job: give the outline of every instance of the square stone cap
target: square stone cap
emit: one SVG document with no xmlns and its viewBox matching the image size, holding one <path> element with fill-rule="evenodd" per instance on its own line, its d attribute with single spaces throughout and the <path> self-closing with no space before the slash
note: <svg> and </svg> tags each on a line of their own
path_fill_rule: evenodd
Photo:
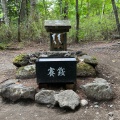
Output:
<svg viewBox="0 0 120 120">
<path fill-rule="evenodd" d="M 68 32 L 71 27 L 70 21 L 68 20 L 45 20 L 45 21 L 44 25 L 48 33 L 49 32 Z"/>
<path fill-rule="evenodd" d="M 45 20 L 45 24 L 43 25 L 48 26 L 52 26 L 50 27 L 55 26 L 67 26 L 71 27 L 70 21 L 68 20 Z"/>
</svg>

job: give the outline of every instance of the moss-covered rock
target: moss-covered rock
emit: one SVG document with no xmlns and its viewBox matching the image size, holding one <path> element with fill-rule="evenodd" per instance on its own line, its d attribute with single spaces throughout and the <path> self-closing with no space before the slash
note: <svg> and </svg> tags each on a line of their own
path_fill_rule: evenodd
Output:
<svg viewBox="0 0 120 120">
<path fill-rule="evenodd" d="M 6 45 L 2 43 L 0 43 L 0 50 L 2 50 L 6 49 Z"/>
<path fill-rule="evenodd" d="M 87 63 L 93 66 L 94 68 L 98 63 L 98 62 L 96 58 L 88 55 L 84 55 L 79 58 L 79 59 L 85 62 L 86 63 Z"/>
<path fill-rule="evenodd" d="M 83 77 L 94 76 L 96 75 L 96 72 L 94 68 L 92 68 L 94 67 L 88 64 L 83 62 L 79 62 L 77 65 L 77 76 Z"/>
<path fill-rule="evenodd" d="M 17 70 L 16 74 L 16 78 L 19 79 L 24 79 L 35 78 L 36 77 L 35 66 L 36 65 L 26 65 L 28 66 L 21 67 Z"/>
<path fill-rule="evenodd" d="M 19 67 L 24 66 L 29 64 L 29 55 L 23 54 L 21 54 L 17 56 L 13 59 L 13 64 L 17 67 Z"/>
</svg>

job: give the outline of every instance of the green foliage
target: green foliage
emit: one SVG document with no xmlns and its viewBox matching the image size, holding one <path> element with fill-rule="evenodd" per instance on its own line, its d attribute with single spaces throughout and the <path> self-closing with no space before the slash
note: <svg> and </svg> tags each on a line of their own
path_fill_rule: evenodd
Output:
<svg viewBox="0 0 120 120">
<path fill-rule="evenodd" d="M 0 27 L 0 32 L 1 30 L 0 35 L 0 42 L 6 42 L 10 41 L 8 42 L 13 41 L 17 39 L 17 26 L 14 24 L 9 25 L 11 26 L 7 26 L 4 24 L 3 23 Z"/>
<path fill-rule="evenodd" d="M 83 41 L 100 40 L 108 40 L 110 37 L 111 32 L 115 30 L 115 21 L 113 16 L 112 9 L 111 1 L 109 0 L 80 0 L 79 3 L 80 24 L 79 37 L 79 41 Z M 47 37 L 47 33 L 44 27 L 44 20 L 47 19 L 61 19 L 65 15 L 60 13 L 60 0 L 54 0 L 48 1 L 50 0 L 45 0 L 45 4 L 42 0 L 38 0 L 35 12 L 33 16 L 30 15 L 30 4 L 29 0 L 27 1 L 29 2 L 27 6 L 28 12 L 28 18 L 26 18 L 26 21 L 22 21 L 20 25 L 20 32 L 21 40 L 24 41 L 33 41 L 40 40 L 42 36 L 43 38 Z M 9 27 L 5 25 L 4 24 L 0 25 L 0 42 L 6 42 L 17 41 L 18 31 L 18 26 L 17 22 L 18 16 L 18 12 L 20 9 L 20 1 L 18 0 L 17 1 L 13 0 L 9 0 L 7 1 L 8 11 L 8 15 L 10 19 L 11 22 Z M 69 40 L 74 41 L 76 32 L 75 28 L 76 22 L 76 18 L 75 14 L 76 14 L 75 8 L 75 4 L 76 4 L 74 0 L 64 0 L 62 3 L 62 8 L 66 7 L 65 6 L 65 2 L 67 2 L 69 6 L 68 7 L 68 17 L 71 22 L 72 28 L 68 34 Z M 120 8 L 120 6 L 119 1 L 116 1 L 117 7 Z M 0 17 L 2 17 L 4 13 L 0 13 Z M 105 3 L 105 7 L 103 11 L 103 6 Z M 0 11 L 2 10 L 0 6 Z"/>
<path fill-rule="evenodd" d="M 114 19 L 110 19 L 106 17 L 105 16 L 103 20 L 99 20 L 101 19 L 97 16 L 95 17 L 93 17 L 86 20 L 81 24 L 81 28 L 80 39 L 85 40 L 91 41 L 92 40 L 104 40 L 104 39 L 106 40 L 107 38 L 107 41 L 110 34 L 110 31 L 111 33 L 113 29 L 114 31 L 115 23 L 113 20 Z M 82 36 L 81 34 L 82 32 Z"/>
<path fill-rule="evenodd" d="M 0 43 L 0 50 L 4 50 L 6 48 L 6 44 L 2 43 Z"/>
</svg>

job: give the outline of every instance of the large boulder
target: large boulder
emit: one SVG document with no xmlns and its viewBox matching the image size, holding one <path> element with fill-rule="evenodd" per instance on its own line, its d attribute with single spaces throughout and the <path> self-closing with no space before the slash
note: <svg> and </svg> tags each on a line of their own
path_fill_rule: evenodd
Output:
<svg viewBox="0 0 120 120">
<path fill-rule="evenodd" d="M 84 62 L 89 64 L 95 67 L 98 63 L 97 59 L 94 57 L 88 55 L 84 55 L 78 58 L 83 61 L 84 61 Z"/>
<path fill-rule="evenodd" d="M 80 97 L 72 90 L 66 90 L 59 93 L 60 94 L 55 94 L 54 96 L 55 98 L 55 102 L 58 103 L 61 108 L 68 108 L 72 110 L 75 110 L 76 107 L 80 105 Z"/>
<path fill-rule="evenodd" d="M 1 83 L 0 84 L 0 92 L 1 94 L 1 90 L 4 88 L 5 88 L 10 85 L 19 83 L 19 80 L 17 79 L 8 79 L 10 80 L 6 80 Z"/>
<path fill-rule="evenodd" d="M 24 66 L 29 64 L 29 58 L 30 60 L 29 55 L 23 54 L 21 54 L 17 56 L 13 59 L 13 64 L 17 67 L 19 67 Z"/>
<path fill-rule="evenodd" d="M 77 65 L 77 76 L 84 77 L 95 76 L 96 74 L 96 72 L 94 68 L 92 68 L 94 67 L 88 64 L 83 62 L 79 62 Z"/>
<path fill-rule="evenodd" d="M 35 101 L 40 104 L 49 104 L 54 105 L 55 104 L 55 100 L 54 97 L 55 91 L 51 90 L 42 90 L 38 92 L 35 96 Z"/>
<path fill-rule="evenodd" d="M 16 74 L 16 78 L 19 79 L 24 79 L 35 78 L 36 76 L 35 65 L 26 65 L 28 66 L 21 67 L 17 70 Z"/>
<path fill-rule="evenodd" d="M 84 85 L 81 86 L 82 89 L 85 93 L 87 97 L 92 99 L 99 100 L 109 100 L 113 98 L 114 98 L 114 93 L 109 83 L 105 80 L 101 78 L 97 78 L 93 81 L 95 82 L 89 83 L 88 83 Z"/>
<path fill-rule="evenodd" d="M 8 86 L 7 86 L 1 89 L 1 94 L 0 95 L 4 98 L 8 99 L 14 102 L 22 98 L 23 99 L 30 99 L 34 100 L 36 91 L 34 88 L 30 87 L 23 86 L 22 84 L 13 84 Z"/>
</svg>

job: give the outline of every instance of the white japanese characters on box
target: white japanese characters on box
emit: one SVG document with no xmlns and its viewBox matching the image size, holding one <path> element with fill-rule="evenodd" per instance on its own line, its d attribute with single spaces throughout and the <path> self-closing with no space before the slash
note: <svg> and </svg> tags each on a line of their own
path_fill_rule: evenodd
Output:
<svg viewBox="0 0 120 120">
<path fill-rule="evenodd" d="M 46 74 L 50 76 L 48 77 L 53 77 L 57 74 L 57 76 L 65 76 L 65 68 L 61 67 L 60 66 L 57 70 L 54 68 L 50 67 L 48 70 L 48 74 Z M 57 72 L 58 73 L 56 73 L 56 72 Z"/>
</svg>

